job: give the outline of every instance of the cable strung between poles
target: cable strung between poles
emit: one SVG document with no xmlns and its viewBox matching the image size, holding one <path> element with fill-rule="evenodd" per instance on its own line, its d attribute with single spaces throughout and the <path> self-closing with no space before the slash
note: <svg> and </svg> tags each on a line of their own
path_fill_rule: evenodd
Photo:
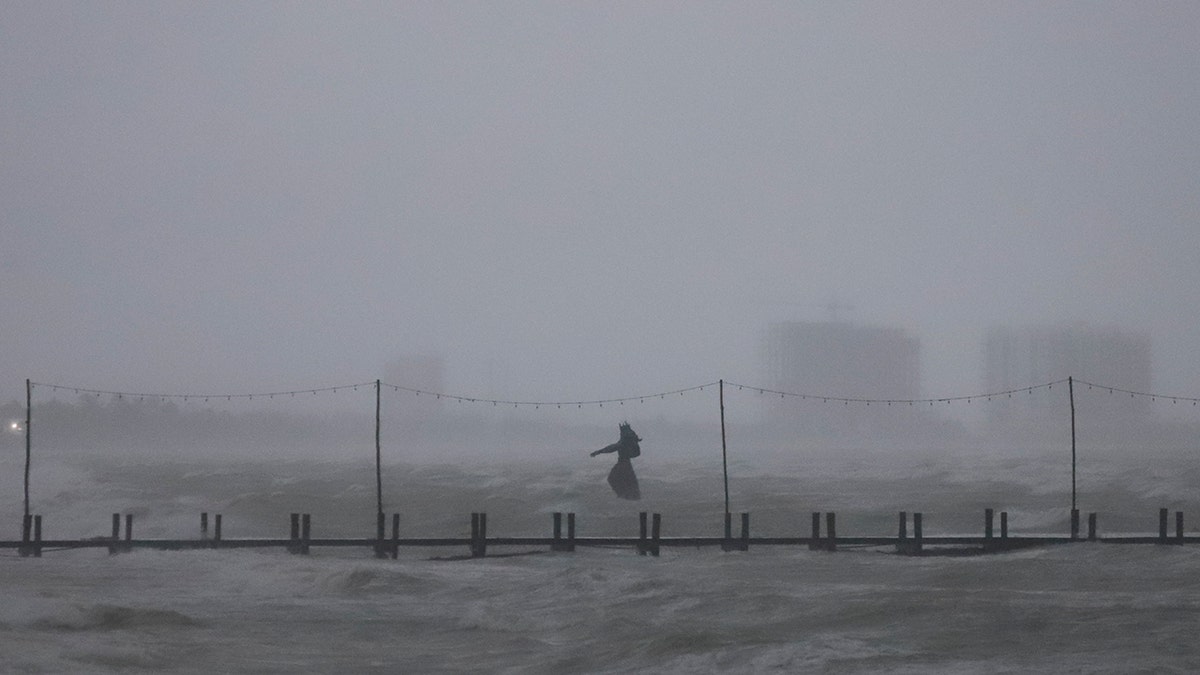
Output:
<svg viewBox="0 0 1200 675">
<path fill-rule="evenodd" d="M 375 381 L 306 389 L 270 391 L 251 393 L 162 393 L 107 390 L 38 382 L 30 382 L 31 387 L 39 387 L 82 394 L 128 398 L 170 400 L 225 400 L 281 397 L 302 394 L 313 395 L 376 386 Z M 846 403 L 879 404 L 930 404 L 998 398 L 1045 389 L 1068 382 L 1066 378 L 1043 384 L 1009 390 L 953 397 L 910 399 L 861 398 L 791 392 L 725 381 L 727 386 L 759 393 L 799 399 Z M 393 390 L 468 403 L 489 403 L 494 405 L 529 406 L 574 406 L 616 404 L 680 395 L 717 386 L 719 382 L 713 381 L 701 385 L 650 394 L 602 399 L 576 400 L 510 400 L 463 396 L 386 383 L 381 384 Z M 1200 398 L 1136 391 L 1092 382 L 1076 378 L 1075 382 L 1090 388 L 1137 397 L 1200 404 Z"/>
<path fill-rule="evenodd" d="M 382 382 L 383 387 L 388 387 L 397 392 L 402 391 L 412 393 L 418 396 L 425 395 L 437 398 L 469 403 L 489 403 L 493 405 L 501 405 L 517 407 L 566 406 L 574 406 L 579 407 L 597 405 L 601 407 L 605 404 L 622 404 L 635 401 L 642 402 L 655 398 L 662 399 L 668 396 L 681 395 L 717 386 L 718 382 L 714 381 L 704 384 L 675 390 L 643 395 L 604 399 L 549 401 L 533 401 L 494 399 L 462 396 L 430 391 Z"/>
<path fill-rule="evenodd" d="M 375 387 L 376 381 L 319 388 L 255 393 L 223 393 L 217 394 L 207 393 L 154 393 L 101 390 L 55 384 L 32 382 L 32 386 L 43 387 L 59 391 L 70 391 L 77 394 L 102 395 L 115 396 L 119 398 L 160 399 L 158 400 L 179 399 L 186 401 L 193 399 L 223 399 L 228 400 L 237 399 L 270 398 L 303 394 L 334 393 L 344 390 L 355 390 L 359 387 Z"/>
<path fill-rule="evenodd" d="M 1153 400 L 1161 399 L 1168 400 L 1175 402 L 1182 401 L 1187 401 L 1195 405 L 1200 402 L 1200 398 L 1195 398 L 1179 396 L 1140 392 L 1128 390 L 1093 383 L 1075 378 L 1077 384 L 1085 385 L 1091 388 L 1106 390 L 1110 393 L 1116 393 L 1127 394 L 1133 397 L 1149 398 Z"/>
<path fill-rule="evenodd" d="M 761 394 L 769 394 L 807 400 L 820 400 L 824 402 L 875 404 L 906 404 L 910 405 L 921 404 L 949 403 L 959 401 L 971 401 L 981 399 L 989 399 L 1008 396 L 1021 393 L 1030 393 L 1039 389 L 1045 389 L 1050 390 L 1055 385 L 1066 383 L 1069 379 L 1065 378 L 1048 383 L 1016 389 L 973 395 L 953 397 L 914 399 L 880 399 L 858 398 L 795 393 L 727 382 L 727 386 L 736 387 L 740 390 L 746 389 Z"/>
</svg>

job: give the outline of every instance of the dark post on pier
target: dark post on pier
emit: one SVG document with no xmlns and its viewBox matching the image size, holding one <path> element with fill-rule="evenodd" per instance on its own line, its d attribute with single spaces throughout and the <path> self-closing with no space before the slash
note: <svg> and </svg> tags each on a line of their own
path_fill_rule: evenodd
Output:
<svg viewBox="0 0 1200 675">
<path fill-rule="evenodd" d="M 400 513 L 392 513 L 392 532 L 391 559 L 398 559 L 399 552 L 400 530 Z"/>
<path fill-rule="evenodd" d="M 471 557 L 485 557 L 487 548 L 487 514 L 483 512 L 473 512 L 471 515 L 471 529 L 470 552 Z"/>
<path fill-rule="evenodd" d="M 557 551 L 561 550 L 562 544 L 562 512 L 552 512 L 552 536 L 553 542 L 551 546 L 551 551 Z"/>
<path fill-rule="evenodd" d="M 1073 532 L 1072 539 L 1077 538 L 1078 532 L 1078 523 L 1076 493 L 1076 421 L 1075 402 L 1073 384 L 1073 377 L 1068 376 L 1068 387 L 1070 407 L 1071 439 L 1071 509 L 1073 514 L 1075 514 L 1073 521 L 1075 525 Z"/>
<path fill-rule="evenodd" d="M 923 551 L 923 515 L 920 511 L 913 513 L 913 543 L 911 549 L 914 554 L 920 555 Z"/>
<path fill-rule="evenodd" d="M 311 514 L 303 513 L 301 517 L 301 528 L 299 548 L 299 553 L 306 555 L 310 553 L 311 529 Z"/>
<path fill-rule="evenodd" d="M 27 520 L 30 513 L 30 484 L 31 448 L 32 385 L 30 380 L 26 378 L 26 415 L 24 432 L 25 436 L 24 492 L 24 509 L 23 514 Z"/>
<path fill-rule="evenodd" d="M 647 542 L 648 536 L 648 516 L 647 512 L 643 511 L 639 513 L 639 542 L 637 548 L 639 555 L 646 555 L 649 547 Z"/>
<path fill-rule="evenodd" d="M 385 513 L 381 511 L 376 514 L 376 536 L 375 557 L 382 559 L 388 557 L 388 546 L 385 541 L 386 521 Z"/>
<path fill-rule="evenodd" d="M 564 542 L 562 532 L 562 512 L 554 512 L 552 515 L 552 538 L 551 551 L 569 551 L 573 550 L 573 542 L 571 541 L 574 537 L 573 528 L 574 523 L 573 518 L 574 514 L 569 514 L 569 527 L 568 540 Z"/>
<path fill-rule="evenodd" d="M 300 513 L 294 512 L 290 514 L 290 518 L 289 551 L 294 554 L 300 554 Z"/>
<path fill-rule="evenodd" d="M 120 523 L 121 521 L 119 513 L 113 513 L 112 516 L 111 543 L 108 549 L 109 554 L 116 554 L 119 550 L 116 544 L 119 540 L 120 536 Z"/>
<path fill-rule="evenodd" d="M 19 555 L 22 557 L 27 557 L 30 551 L 29 546 L 31 539 L 32 516 L 27 514 L 23 516 L 22 533 L 22 544 L 19 550 Z"/>
<path fill-rule="evenodd" d="M 723 478 L 724 490 L 724 511 L 725 525 L 724 536 L 726 543 L 723 548 L 728 551 L 729 541 L 731 537 L 731 518 L 729 492 L 727 458 L 727 449 L 725 419 L 724 390 L 723 378 L 719 382 L 719 399 Z"/>
<path fill-rule="evenodd" d="M 382 491 L 381 446 L 381 382 L 378 378 L 375 382 L 375 451 L 376 473 L 377 510 L 376 525 L 376 558 L 383 558 L 387 556 L 384 543 L 385 533 L 385 516 L 383 508 Z"/>
<path fill-rule="evenodd" d="M 651 531 L 651 555 L 657 558 L 660 554 L 661 517 L 660 513 L 656 512 L 652 514 Z"/>
</svg>

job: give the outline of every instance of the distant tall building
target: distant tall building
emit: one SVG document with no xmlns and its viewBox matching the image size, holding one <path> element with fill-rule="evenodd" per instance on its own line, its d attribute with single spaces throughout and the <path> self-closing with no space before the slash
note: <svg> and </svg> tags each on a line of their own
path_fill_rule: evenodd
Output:
<svg viewBox="0 0 1200 675">
<path fill-rule="evenodd" d="M 1017 328 L 995 327 L 987 332 L 984 345 L 984 388 L 989 392 L 1013 390 L 1060 380 L 1070 376 L 1103 385 L 1135 391 L 1150 391 L 1152 387 L 1152 358 L 1150 337 L 1114 328 L 1102 328 L 1085 325 L 1054 325 Z M 1047 404 L 1042 398 L 1017 396 L 986 407 L 992 423 L 1038 423 L 1061 417 L 1061 410 Z M 1149 418 L 1150 401 L 1144 398 L 1090 396 L 1087 401 L 1089 417 L 1115 423 Z"/>
<path fill-rule="evenodd" d="M 869 399 L 914 399 L 920 396 L 920 342 L 901 328 L 867 326 L 836 322 L 782 322 L 768 326 L 764 348 L 765 373 L 769 388 L 796 394 Z M 791 421 L 814 426 L 818 431 L 834 433 L 847 432 L 880 417 L 878 407 L 872 416 L 855 414 L 863 412 L 858 406 L 799 406 L 793 399 L 771 399 L 767 411 L 768 419 L 775 422 Z"/>
</svg>

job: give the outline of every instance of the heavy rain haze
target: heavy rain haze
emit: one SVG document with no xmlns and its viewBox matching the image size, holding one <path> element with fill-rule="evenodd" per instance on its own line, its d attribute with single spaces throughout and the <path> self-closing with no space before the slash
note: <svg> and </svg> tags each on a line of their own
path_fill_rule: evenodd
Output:
<svg viewBox="0 0 1200 675">
<path fill-rule="evenodd" d="M 475 2 L 0 0 L 0 653 L 7 672 L 200 673 L 1200 672 L 1200 490 L 1200 1 Z"/>
<path fill-rule="evenodd" d="M 1182 396 L 1200 395 L 1200 189 L 1200 45 L 1200 5 L 1188 2 L 824 3 L 3 3 L 0 24 L 0 298 L 0 400 L 23 399 L 23 379 L 124 392 L 259 392 L 373 381 L 407 358 L 431 358 L 442 364 L 440 382 L 393 382 L 469 396 L 532 400 L 618 398 L 726 380 L 763 385 L 762 340 L 773 322 L 838 320 L 901 328 L 919 340 L 922 395 L 955 396 L 982 392 L 981 344 L 989 327 L 1057 323 L 1111 326 L 1150 337 L 1155 391 Z"/>
</svg>

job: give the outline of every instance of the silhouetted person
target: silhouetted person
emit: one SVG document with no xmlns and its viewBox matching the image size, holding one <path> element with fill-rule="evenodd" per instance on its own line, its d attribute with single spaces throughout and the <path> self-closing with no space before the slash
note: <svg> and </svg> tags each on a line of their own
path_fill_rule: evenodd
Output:
<svg viewBox="0 0 1200 675">
<path fill-rule="evenodd" d="M 640 439 L 626 421 L 619 425 L 620 433 L 620 438 L 618 442 L 591 453 L 592 458 L 600 454 L 617 452 L 618 460 L 608 475 L 608 482 L 616 495 L 623 499 L 636 500 L 640 499 L 640 491 L 637 478 L 632 467 L 631 459 L 640 455 Z"/>
</svg>

